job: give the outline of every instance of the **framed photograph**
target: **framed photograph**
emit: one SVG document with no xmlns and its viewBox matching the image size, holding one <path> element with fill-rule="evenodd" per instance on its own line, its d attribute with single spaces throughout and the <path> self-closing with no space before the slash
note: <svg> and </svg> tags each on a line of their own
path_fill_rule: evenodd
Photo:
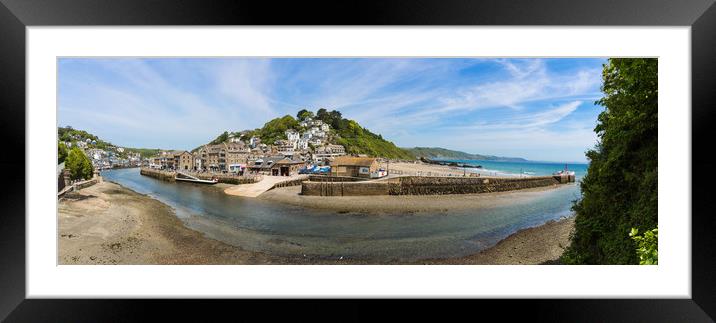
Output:
<svg viewBox="0 0 716 323">
<path fill-rule="evenodd" d="M 7 140 L 2 165 L 7 169 L 2 238 L 0 315 L 16 322 L 52 317 L 71 321 L 116 319 L 116 311 L 135 317 L 139 301 L 79 300 L 101 298 L 481 298 L 475 306 L 494 311 L 494 300 L 565 320 L 711 321 L 716 316 L 712 245 L 715 222 L 708 215 L 712 161 L 706 156 L 713 134 L 709 104 L 713 100 L 716 15 L 712 0 L 682 3 L 629 1 L 607 6 L 597 2 L 551 3 L 424 3 L 407 12 L 401 5 L 361 6 L 349 9 L 350 16 L 321 15 L 292 4 L 285 20 L 264 6 L 241 3 L 222 8 L 193 4 L 122 2 L 103 5 L 82 1 L 54 2 L 1 0 L 3 131 Z M 370 309 L 353 303 L 332 308 L 357 318 L 368 318 Z"/>
</svg>

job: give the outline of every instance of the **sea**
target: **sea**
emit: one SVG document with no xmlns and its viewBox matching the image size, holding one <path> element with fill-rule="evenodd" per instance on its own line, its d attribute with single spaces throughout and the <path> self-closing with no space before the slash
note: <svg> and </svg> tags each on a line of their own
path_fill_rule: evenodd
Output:
<svg viewBox="0 0 716 323">
<path fill-rule="evenodd" d="M 502 176 L 542 176 L 551 175 L 556 172 L 566 169 L 575 172 L 575 176 L 578 180 L 582 178 L 586 175 L 588 164 L 584 163 L 543 162 L 535 161 L 505 161 L 483 160 L 465 160 L 443 159 L 436 159 L 436 160 L 460 163 L 471 165 L 482 166 L 482 168 L 467 168 L 466 171 L 478 173 L 485 175 Z"/>
</svg>

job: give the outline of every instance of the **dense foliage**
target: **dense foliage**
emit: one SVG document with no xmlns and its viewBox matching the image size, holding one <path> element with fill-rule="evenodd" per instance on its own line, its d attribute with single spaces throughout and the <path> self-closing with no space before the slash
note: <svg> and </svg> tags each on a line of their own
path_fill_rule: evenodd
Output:
<svg viewBox="0 0 716 323">
<path fill-rule="evenodd" d="M 287 139 L 285 131 L 289 129 L 298 129 L 300 123 L 290 115 L 286 115 L 280 118 L 276 118 L 264 124 L 262 128 L 258 130 L 258 135 L 262 142 L 268 144 L 274 144 L 275 140 Z"/>
<path fill-rule="evenodd" d="M 639 230 L 633 227 L 629 235 L 637 245 L 636 252 L 639 259 L 639 265 L 658 265 L 658 228 L 647 231 L 642 235 L 639 235 Z"/>
<path fill-rule="evenodd" d="M 415 147 L 413 148 L 402 148 L 412 153 L 417 158 L 422 157 L 432 159 L 441 159 L 464 160 L 484 160 L 507 161 L 527 161 L 523 158 L 501 157 L 487 155 L 473 154 L 464 152 L 435 147 Z"/>
<path fill-rule="evenodd" d="M 225 142 L 229 139 L 229 133 L 226 131 L 225 131 L 221 134 L 215 139 L 208 144 L 213 145 L 219 144 Z"/>
<path fill-rule="evenodd" d="M 630 229 L 647 230 L 657 227 L 657 100 L 658 96 L 657 81 L 657 59 L 610 59 L 603 69 L 603 98 L 596 102 L 606 109 L 599 115 L 595 130 L 600 140 L 596 147 L 585 154 L 591 162 L 581 184 L 582 198 L 572 206 L 576 214 L 575 225 L 576 229 L 570 246 L 561 258 L 565 263 L 578 264 L 638 264 L 634 243 L 629 237 Z"/>
<path fill-rule="evenodd" d="M 93 175 L 93 168 L 92 164 L 90 160 L 83 151 L 76 147 L 73 147 L 69 152 L 65 161 L 65 168 L 69 169 L 71 179 L 75 180 L 82 179 L 90 179 Z"/>
<path fill-rule="evenodd" d="M 63 143 L 62 142 L 58 142 L 58 165 L 65 161 L 66 158 L 68 154 L 67 146 Z"/>
<path fill-rule="evenodd" d="M 335 133 L 335 143 L 342 145 L 346 148 L 346 152 L 352 154 L 365 154 L 370 156 L 394 159 L 415 159 L 414 155 L 408 151 L 395 146 L 395 144 L 382 138 L 381 135 L 373 133 L 367 129 L 360 126 L 356 121 L 343 118 L 341 113 L 335 110 L 331 111 L 324 109 L 319 109 L 316 114 L 316 119 L 321 120 L 325 123 L 329 124 Z"/>
<path fill-rule="evenodd" d="M 394 159 L 416 159 L 411 153 L 398 147 L 393 143 L 383 139 L 381 135 L 375 134 L 362 127 L 356 121 L 344 119 L 336 122 L 342 127 L 335 129 L 336 135 L 336 143 L 344 146 L 347 153 L 356 154 L 365 154 L 370 156 Z"/>
<path fill-rule="evenodd" d="M 297 114 L 297 118 L 299 121 L 303 121 L 310 118 L 311 119 L 315 117 L 314 113 L 311 111 L 305 109 L 301 109 Z"/>
</svg>

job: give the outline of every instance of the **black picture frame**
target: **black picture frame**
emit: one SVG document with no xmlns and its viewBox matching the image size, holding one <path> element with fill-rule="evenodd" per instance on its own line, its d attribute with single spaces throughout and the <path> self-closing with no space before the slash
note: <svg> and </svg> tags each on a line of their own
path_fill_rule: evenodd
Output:
<svg viewBox="0 0 716 323">
<path fill-rule="evenodd" d="M 691 26 L 692 90 L 692 172 L 691 176 L 692 208 L 692 299 L 570 300 L 493 300 L 441 303 L 441 313 L 436 316 L 445 319 L 468 312 L 487 318 L 489 312 L 502 311 L 501 306 L 521 309 L 507 313 L 510 317 L 523 316 L 532 320 L 569 321 L 714 321 L 716 313 L 716 219 L 713 215 L 713 185 L 716 181 L 715 162 L 710 155 L 716 135 L 712 105 L 716 100 L 716 9 L 713 0 L 672 1 L 666 0 L 566 0 L 498 1 L 442 0 L 395 2 L 289 2 L 285 3 L 236 1 L 228 4 L 202 1 L 0 0 L 0 95 L 2 152 L 0 156 L 4 191 L 0 199 L 0 317 L 12 321 L 105 321 L 145 319 L 144 311 L 172 311 L 176 315 L 176 309 L 194 305 L 193 301 L 123 300 L 53 300 L 25 299 L 25 213 L 26 173 L 32 171 L 25 166 L 26 133 L 25 104 L 26 26 L 150 25 L 457 25 L 656 26 Z M 391 310 L 379 318 L 431 317 L 428 307 L 418 304 L 392 303 L 388 305 L 366 300 L 353 300 L 324 305 L 312 315 L 340 313 L 342 319 L 378 319 L 374 311 L 379 307 Z M 208 304 L 212 313 L 200 316 L 205 320 L 226 311 L 235 312 L 234 302 L 220 301 Z M 292 303 L 290 307 L 310 312 L 316 307 L 302 301 Z M 270 313 L 274 319 L 277 315 L 296 315 L 289 310 Z M 243 304 L 245 309 L 255 308 L 255 303 Z M 663 216 L 690 216 L 686 214 L 663 214 Z M 678 109 L 687 107 L 660 107 Z"/>
</svg>

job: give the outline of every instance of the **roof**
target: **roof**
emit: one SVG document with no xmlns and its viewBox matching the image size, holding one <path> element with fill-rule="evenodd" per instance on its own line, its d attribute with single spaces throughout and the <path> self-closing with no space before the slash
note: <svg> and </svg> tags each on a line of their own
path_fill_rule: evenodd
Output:
<svg viewBox="0 0 716 323">
<path fill-rule="evenodd" d="M 299 160 L 294 160 L 286 158 L 284 159 L 282 159 L 275 162 L 275 164 L 300 164 L 304 162 Z"/>
<path fill-rule="evenodd" d="M 375 159 L 377 158 L 365 157 L 340 156 L 335 158 L 331 163 L 332 166 L 358 166 L 369 167 L 378 160 Z"/>
</svg>

